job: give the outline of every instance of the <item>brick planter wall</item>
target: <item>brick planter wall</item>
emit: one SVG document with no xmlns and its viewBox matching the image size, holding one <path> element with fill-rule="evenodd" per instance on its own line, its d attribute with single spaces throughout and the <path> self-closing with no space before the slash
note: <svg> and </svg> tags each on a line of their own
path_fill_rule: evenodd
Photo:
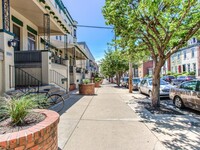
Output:
<svg viewBox="0 0 200 150">
<path fill-rule="evenodd" d="M 76 89 L 76 84 L 70 84 L 69 92 L 70 91 L 72 91 Z"/>
<path fill-rule="evenodd" d="M 95 82 L 95 87 L 100 87 L 100 82 Z"/>
<path fill-rule="evenodd" d="M 95 89 L 94 91 L 95 87 L 95 84 L 94 83 L 90 83 L 88 84 L 79 84 L 79 94 L 88 95 L 94 95 L 95 93 Z"/>
<path fill-rule="evenodd" d="M 59 114 L 53 111 L 49 110 L 35 110 L 35 111 L 43 114 L 47 117 L 43 121 L 27 129 L 17 132 L 9 133 L 4 135 L 0 135 L 0 150 L 8 150 L 6 149 L 13 150 L 24 150 L 28 149 L 35 150 L 46 150 L 48 149 L 53 150 L 57 150 L 58 148 L 58 144 L 57 127 L 59 120 Z"/>
</svg>

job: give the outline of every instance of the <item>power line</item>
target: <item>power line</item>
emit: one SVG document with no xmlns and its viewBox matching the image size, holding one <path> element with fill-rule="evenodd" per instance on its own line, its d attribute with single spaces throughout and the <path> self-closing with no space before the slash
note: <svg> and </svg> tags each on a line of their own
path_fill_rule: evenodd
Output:
<svg viewBox="0 0 200 150">
<path fill-rule="evenodd" d="M 95 28 L 108 29 L 112 29 L 113 30 L 115 28 L 109 27 L 96 26 L 82 25 L 75 25 L 78 27 L 82 27 L 91 28 Z"/>
</svg>

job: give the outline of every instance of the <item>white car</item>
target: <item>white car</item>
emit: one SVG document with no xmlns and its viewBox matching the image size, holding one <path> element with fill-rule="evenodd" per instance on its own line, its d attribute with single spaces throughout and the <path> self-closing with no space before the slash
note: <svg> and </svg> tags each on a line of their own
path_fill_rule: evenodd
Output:
<svg viewBox="0 0 200 150">
<path fill-rule="evenodd" d="M 140 83 L 138 88 L 139 92 L 139 93 L 143 93 L 148 95 L 151 96 L 152 94 L 152 86 L 153 88 L 152 83 L 152 78 L 147 78 L 143 79 Z M 161 79 L 160 80 L 160 97 L 169 97 L 169 92 L 170 90 L 173 86 L 167 82 Z"/>
</svg>

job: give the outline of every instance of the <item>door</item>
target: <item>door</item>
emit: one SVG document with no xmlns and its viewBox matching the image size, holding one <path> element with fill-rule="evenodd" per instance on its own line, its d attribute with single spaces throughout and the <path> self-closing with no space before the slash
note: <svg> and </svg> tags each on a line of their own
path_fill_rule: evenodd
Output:
<svg viewBox="0 0 200 150">
<path fill-rule="evenodd" d="M 15 35 L 15 37 L 14 37 L 17 41 L 18 39 L 17 44 L 14 48 L 14 51 L 20 51 L 20 27 L 19 27 L 14 24 L 13 25 L 13 32 Z"/>
</svg>

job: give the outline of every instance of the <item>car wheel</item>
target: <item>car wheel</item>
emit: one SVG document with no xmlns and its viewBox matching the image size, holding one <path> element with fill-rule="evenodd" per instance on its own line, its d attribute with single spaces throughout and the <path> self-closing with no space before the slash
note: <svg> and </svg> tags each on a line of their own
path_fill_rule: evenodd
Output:
<svg viewBox="0 0 200 150">
<path fill-rule="evenodd" d="M 152 91 L 149 91 L 148 94 L 150 99 L 152 99 Z"/>
<path fill-rule="evenodd" d="M 179 108 L 183 108 L 184 106 L 182 99 L 178 96 L 177 95 L 174 99 L 174 105 Z"/>
</svg>

